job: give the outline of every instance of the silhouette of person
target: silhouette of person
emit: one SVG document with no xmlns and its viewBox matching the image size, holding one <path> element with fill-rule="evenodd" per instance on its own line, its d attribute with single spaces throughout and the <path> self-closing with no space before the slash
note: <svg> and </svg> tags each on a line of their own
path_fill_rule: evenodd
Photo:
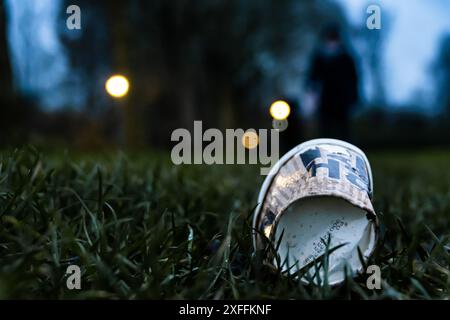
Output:
<svg viewBox="0 0 450 320">
<path fill-rule="evenodd" d="M 320 133 L 322 137 L 336 138 L 344 140 L 349 140 L 349 135 L 350 115 L 352 106 L 358 101 L 358 82 L 355 64 L 353 59 L 342 41 L 339 27 L 333 24 L 328 26 L 323 30 L 319 47 L 314 53 L 312 59 L 307 79 L 308 83 L 308 89 L 312 91 L 317 97 L 317 109 Z"/>
</svg>

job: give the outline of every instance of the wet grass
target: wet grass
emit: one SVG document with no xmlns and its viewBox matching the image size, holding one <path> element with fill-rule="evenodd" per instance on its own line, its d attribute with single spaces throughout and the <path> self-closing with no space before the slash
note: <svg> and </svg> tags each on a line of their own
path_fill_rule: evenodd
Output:
<svg viewBox="0 0 450 320">
<path fill-rule="evenodd" d="M 373 166 L 375 185 L 375 206 L 382 223 L 380 244 L 369 263 L 380 265 L 382 275 L 382 290 L 369 290 L 366 286 L 367 275 L 349 279 L 341 286 L 331 287 L 326 284 L 310 287 L 271 271 L 263 265 L 261 252 L 253 254 L 252 248 L 250 218 L 262 180 L 257 167 L 239 166 L 173 166 L 165 156 L 149 154 L 128 155 L 113 153 L 101 155 L 60 154 L 54 153 L 41 155 L 35 149 L 27 149 L 2 152 L 0 156 L 0 298 L 116 298 L 131 299 L 154 298 L 232 299 L 261 298 L 328 299 L 430 299 L 448 299 L 450 287 L 450 171 L 450 152 L 378 153 L 368 154 Z M 71 263 L 80 266 L 82 273 L 81 290 L 68 290 L 66 270 Z"/>
</svg>

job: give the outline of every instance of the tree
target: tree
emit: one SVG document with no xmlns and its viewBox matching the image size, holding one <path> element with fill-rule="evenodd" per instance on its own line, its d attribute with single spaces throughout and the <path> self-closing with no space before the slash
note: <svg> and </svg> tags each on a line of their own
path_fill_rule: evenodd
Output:
<svg viewBox="0 0 450 320">
<path fill-rule="evenodd" d="M 384 63 L 383 57 L 387 37 L 390 27 L 390 18 L 387 12 L 383 12 L 382 29 L 368 29 L 365 23 L 360 29 L 356 30 L 358 38 L 357 44 L 359 48 L 362 59 L 361 60 L 365 67 L 366 71 L 365 75 L 370 77 L 369 78 L 372 90 L 371 95 L 369 98 L 372 105 L 379 106 L 385 106 L 386 104 L 385 79 L 383 78 L 384 72 L 383 73 Z"/>
<path fill-rule="evenodd" d="M 440 49 L 438 51 L 438 55 L 435 62 L 433 67 L 436 81 L 437 93 L 437 102 L 444 112 L 450 117 L 450 35 L 446 35 L 441 41 Z"/>
<path fill-rule="evenodd" d="M 264 127 L 268 111 L 261 108 L 281 92 L 293 74 L 298 77 L 303 72 L 298 66 L 299 59 L 305 61 L 315 33 L 326 20 L 343 20 L 338 6 L 331 1 L 269 0 L 265 1 L 211 0 L 190 1 L 184 0 L 167 1 L 163 0 L 118 2 L 81 0 L 73 1 L 64 0 L 65 4 L 74 3 L 81 7 L 83 28 L 87 28 L 85 17 L 95 12 L 95 19 L 88 23 L 89 32 L 66 42 L 71 61 L 94 83 L 99 74 L 92 71 L 98 69 L 99 59 L 104 58 L 112 71 L 125 73 L 131 79 L 131 88 L 128 98 L 123 101 L 121 108 L 124 112 L 127 141 L 129 145 L 141 141 L 143 135 L 152 145 L 167 146 L 172 130 L 180 127 L 191 129 L 194 120 L 203 120 L 205 127 L 217 127 L 226 128 L 251 126 Z M 96 40 L 91 36 L 103 24 L 110 40 Z M 107 43 L 111 52 L 93 53 L 91 46 L 98 46 L 98 42 Z"/>
<path fill-rule="evenodd" d="M 12 82 L 13 84 L 11 65 L 9 57 L 9 52 L 7 40 L 7 24 L 8 22 L 6 14 L 5 6 L 5 2 L 1 0 L 0 5 L 0 70 L 3 70 L 0 74 L 0 85 L 2 89 L 2 99 L 11 99 L 13 94 L 13 89 Z"/>
<path fill-rule="evenodd" d="M 261 106 L 262 100 L 278 91 L 277 82 L 291 71 L 294 59 L 306 58 L 312 36 L 326 20 L 342 18 L 337 6 L 327 1 L 319 3 L 314 1 L 299 2 L 294 0 L 244 1 L 233 0 L 203 1 L 179 1 L 133 1 L 135 9 L 130 10 L 134 28 L 128 40 L 131 59 L 131 69 L 136 80 L 147 85 L 141 87 L 142 91 L 153 92 L 154 101 L 149 101 L 148 119 L 152 137 L 164 130 L 166 138 L 170 136 L 170 129 L 178 127 L 191 128 L 194 119 L 202 119 L 207 126 L 230 128 L 250 123 L 261 127 Z M 139 96 L 146 97 L 145 92 L 139 92 Z"/>
<path fill-rule="evenodd" d="M 9 45 L 7 39 L 7 29 L 8 19 L 4 1 L 0 1 L 0 86 L 1 90 L 0 99 L 0 145 L 11 144 L 18 141 L 23 140 L 24 132 L 27 128 L 27 127 L 23 125 L 25 123 L 25 119 L 28 115 L 24 106 L 18 103 L 13 85 L 13 78 L 10 55 Z"/>
</svg>

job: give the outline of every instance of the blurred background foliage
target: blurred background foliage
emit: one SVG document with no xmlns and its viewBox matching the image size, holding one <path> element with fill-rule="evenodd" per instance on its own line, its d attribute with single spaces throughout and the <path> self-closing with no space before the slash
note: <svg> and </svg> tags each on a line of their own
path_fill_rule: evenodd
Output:
<svg viewBox="0 0 450 320">
<path fill-rule="evenodd" d="M 354 50 L 361 81 L 360 104 L 353 116 L 352 129 L 354 143 L 365 146 L 412 146 L 441 145 L 450 143 L 450 40 L 448 30 L 442 30 L 440 44 L 435 50 L 429 70 L 433 80 L 433 94 L 426 96 L 418 89 L 416 96 L 396 106 L 387 96 L 396 89 L 386 86 L 387 68 L 384 62 L 384 51 L 396 21 L 396 16 L 383 11 L 382 30 L 368 30 L 365 25 L 367 14 L 362 10 L 359 23 L 351 22 L 348 14 L 353 5 L 331 0 L 311 1 L 236 1 L 212 0 L 204 1 L 113 1 L 61 0 L 57 1 L 3 0 L 0 4 L 0 145 L 10 146 L 28 143 L 47 145 L 54 144 L 87 149 L 118 147 L 149 147 L 167 149 L 170 145 L 170 135 L 173 129 L 181 127 L 192 129 L 193 120 L 202 120 L 204 127 L 231 128 L 271 128 L 268 107 L 272 101 L 281 98 L 293 101 L 293 107 L 299 110 L 303 129 L 294 133 L 299 142 L 317 136 L 314 113 L 309 114 L 304 107 L 304 80 L 310 57 L 321 28 L 329 22 L 338 22 L 345 32 L 346 40 Z M 131 84 L 129 95 L 116 102 L 103 90 L 107 77 L 116 73 L 126 74 Z M 81 8 L 82 30 L 67 30 L 66 25 L 66 7 L 75 3 Z M 423 109 L 424 98 L 431 107 Z M 404 51 L 405 58 L 416 53 Z"/>
</svg>

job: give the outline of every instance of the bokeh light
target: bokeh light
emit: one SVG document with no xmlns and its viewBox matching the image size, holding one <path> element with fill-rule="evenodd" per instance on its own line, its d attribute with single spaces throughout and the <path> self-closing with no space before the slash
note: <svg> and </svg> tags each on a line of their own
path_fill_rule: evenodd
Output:
<svg viewBox="0 0 450 320">
<path fill-rule="evenodd" d="M 282 120 L 286 119 L 289 115 L 291 110 L 290 111 L 290 107 L 288 103 L 282 100 L 278 100 L 273 103 L 270 107 L 270 113 L 273 118 L 277 120 Z"/>
<path fill-rule="evenodd" d="M 257 133 L 253 131 L 246 131 L 242 137 L 242 143 L 244 147 L 248 149 L 252 149 L 256 147 L 259 143 L 259 137 Z"/>
<path fill-rule="evenodd" d="M 288 126 L 288 121 L 287 119 L 281 120 L 273 119 L 272 124 L 273 129 L 277 130 L 281 132 L 286 130 Z"/>
<path fill-rule="evenodd" d="M 129 88 L 129 82 L 127 78 L 121 75 L 114 75 L 109 78 L 106 82 L 105 87 L 107 92 L 112 96 L 116 98 L 120 98 L 125 96 L 128 92 Z"/>
</svg>

